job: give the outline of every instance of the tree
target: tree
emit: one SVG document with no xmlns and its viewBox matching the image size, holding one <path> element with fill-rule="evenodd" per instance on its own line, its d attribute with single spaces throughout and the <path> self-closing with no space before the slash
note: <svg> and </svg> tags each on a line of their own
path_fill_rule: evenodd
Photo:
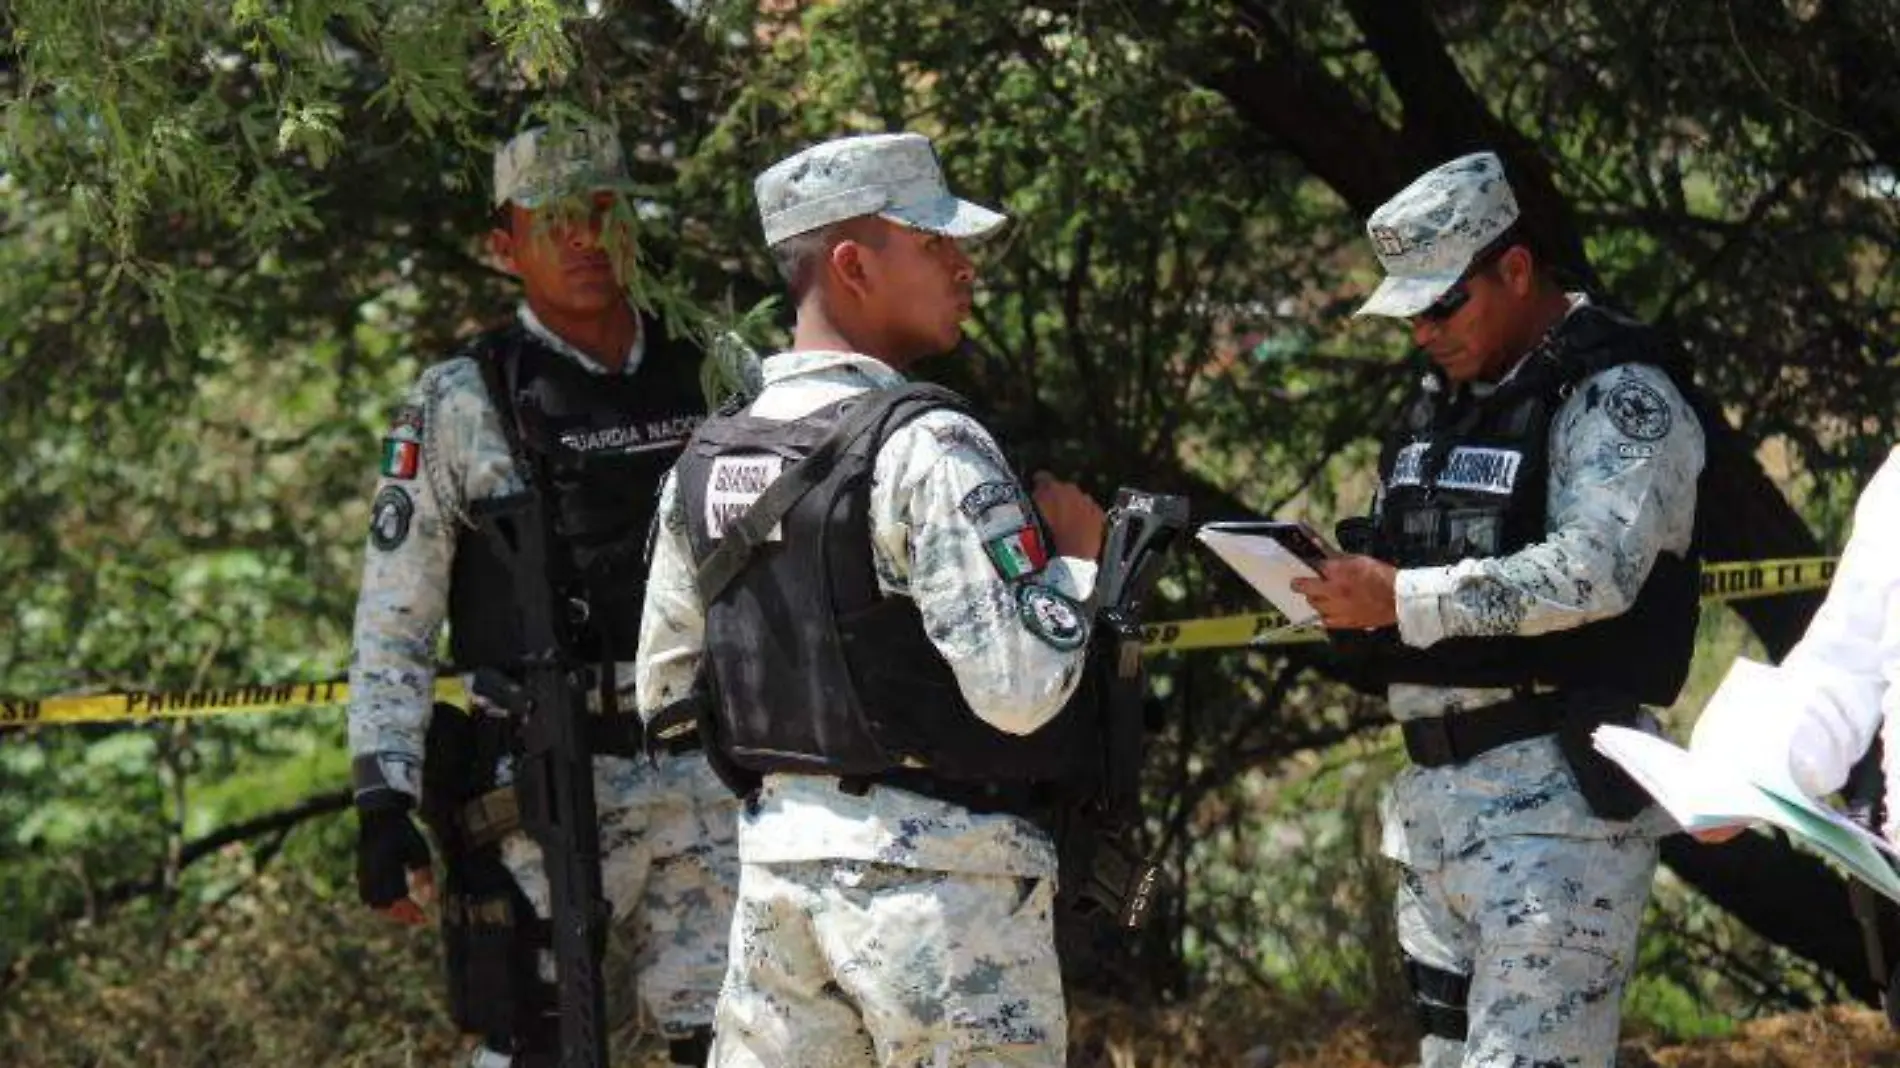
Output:
<svg viewBox="0 0 1900 1068">
<path fill-rule="evenodd" d="M 576 5 L 148 0 L 88 5 L 29 0 L 0 11 L 11 40 L 0 73 L 14 93 L 0 157 L 7 241 L 0 249 L 0 441 L 20 467 L 0 489 L 0 560 L 23 625 L 0 635 L 0 689 L 25 692 L 326 673 L 340 669 L 375 426 L 404 381 L 507 299 L 477 251 L 488 145 L 529 114 L 603 114 L 618 124 L 644 186 L 636 211 L 650 300 L 690 294 L 713 311 L 749 306 L 776 289 L 750 206 L 751 175 L 802 144 L 844 131 L 910 127 L 935 136 L 955 185 L 1017 217 L 1009 237 L 988 251 L 970 357 L 935 372 L 981 397 L 1029 461 L 1079 473 L 1098 492 L 1129 482 L 1189 493 L 1202 516 L 1351 511 L 1369 496 L 1370 440 L 1416 371 L 1390 332 L 1353 326 L 1345 316 L 1374 275 L 1359 220 L 1427 165 L 1483 144 L 1504 152 L 1530 216 L 1573 273 L 1675 333 L 1719 408 L 1709 530 L 1716 559 L 1812 554 L 1820 543 L 1756 461 L 1765 444 L 1824 531 L 1836 533 L 1848 491 L 1895 439 L 1900 217 L 1889 189 L 1895 168 L 1897 15 L 1888 4 L 1727 5 L 1712 18 L 1630 0 L 1535 3 L 1205 0 L 1139 5 L 883 2 Z M 1207 843 L 1249 826 L 1263 774 L 1354 739 L 1376 758 L 1381 711 L 1322 679 L 1316 654 L 1253 652 L 1159 664 L 1158 832 L 1179 883 L 1206 888 L 1181 895 L 1142 962 L 1163 985 L 1186 985 L 1249 907 L 1208 860 Z M 117 745 L 125 758 L 174 753 L 170 783 L 282 761 L 321 726 L 207 725 L 175 740 L 139 732 L 36 738 L 0 759 L 28 788 L 0 796 L 0 812 L 49 825 L 101 867 L 183 837 L 156 813 L 171 790 L 129 762 L 96 790 L 61 781 L 57 766 Z M 1840 892 L 1831 875 L 1769 846 L 1670 859 L 1718 901 L 1748 912 L 1743 886 L 1765 892 L 1752 921 L 1852 985 L 1862 973 L 1853 929 L 1800 908 L 1801 930 L 1772 926 L 1780 897 Z M 1181 615 L 1245 604 L 1231 582 L 1186 554 L 1166 588 Z M 1814 602 L 1791 598 L 1746 609 L 1764 645 L 1785 650 Z M 42 855 L 25 866 L 38 895 L 71 894 Z"/>
</svg>

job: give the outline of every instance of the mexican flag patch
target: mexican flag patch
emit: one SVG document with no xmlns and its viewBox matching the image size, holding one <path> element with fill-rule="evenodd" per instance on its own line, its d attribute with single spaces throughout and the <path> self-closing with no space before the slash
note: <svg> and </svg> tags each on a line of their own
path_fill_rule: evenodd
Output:
<svg viewBox="0 0 1900 1068">
<path fill-rule="evenodd" d="M 1038 528 L 1033 524 L 1029 524 L 985 543 L 986 552 L 999 574 L 1008 581 L 1018 579 L 1040 572 L 1047 563 L 1047 555 Z"/>
<path fill-rule="evenodd" d="M 405 480 L 414 478 L 419 464 L 419 443 L 396 437 L 384 438 L 381 470 L 384 477 Z"/>
</svg>

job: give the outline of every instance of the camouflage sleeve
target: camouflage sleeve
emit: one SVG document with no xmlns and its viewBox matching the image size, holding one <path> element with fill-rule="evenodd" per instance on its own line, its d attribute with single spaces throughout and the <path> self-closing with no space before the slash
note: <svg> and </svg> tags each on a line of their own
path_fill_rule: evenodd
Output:
<svg viewBox="0 0 1900 1068">
<path fill-rule="evenodd" d="M 481 412 L 466 388 L 457 391 L 453 363 L 426 370 L 397 411 L 382 445 L 381 473 L 371 505 L 370 526 L 353 632 L 348 729 L 354 786 L 359 797 L 388 790 L 419 797 L 424 738 L 433 701 L 435 639 L 445 617 L 458 520 L 463 511 L 466 456 Z"/>
<path fill-rule="evenodd" d="M 1095 563 L 1052 556 L 1027 496 L 987 432 L 965 415 L 933 411 L 900 429 L 879 449 L 871 501 L 873 556 L 881 586 L 915 600 L 930 638 L 948 662 L 971 709 L 999 730 L 1028 734 L 1053 719 L 1076 687 L 1085 660 Z"/>
<path fill-rule="evenodd" d="M 1446 637 L 1532 635 L 1576 627 L 1628 610 L 1660 552 L 1687 552 L 1693 527 L 1696 481 L 1704 462 L 1704 439 L 1698 422 L 1665 373 L 1647 365 L 1623 365 L 1588 378 L 1558 410 L 1551 429 L 1547 538 L 1506 557 L 1464 560 L 1452 566 L 1403 570 L 1396 583 L 1399 634 L 1406 644 L 1423 649 Z"/>
<path fill-rule="evenodd" d="M 636 666 L 636 704 L 643 719 L 650 720 L 657 712 L 689 696 L 695 683 L 704 648 L 705 617 L 697 587 L 683 508 L 676 486 L 676 470 L 665 477 L 654 522 Z"/>
</svg>

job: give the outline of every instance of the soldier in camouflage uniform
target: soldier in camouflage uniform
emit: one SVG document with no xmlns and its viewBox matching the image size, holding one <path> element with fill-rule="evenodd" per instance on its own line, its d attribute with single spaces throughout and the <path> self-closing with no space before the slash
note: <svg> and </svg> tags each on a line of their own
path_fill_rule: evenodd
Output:
<svg viewBox="0 0 1900 1068">
<path fill-rule="evenodd" d="M 446 618 L 457 666 L 507 668 L 520 654 L 511 648 L 512 586 L 485 552 L 474 519 L 483 503 L 524 489 L 519 456 L 530 456 L 549 477 L 562 531 L 610 581 L 595 584 L 587 633 L 630 697 L 640 575 L 605 568 L 616 557 L 638 564 L 658 481 L 706 410 L 699 388 L 700 353 L 630 307 L 601 236 L 603 220 L 626 177 L 616 135 L 604 126 L 564 131 L 528 130 L 496 152 L 492 253 L 525 289 L 513 323 L 480 336 L 457 356 L 426 369 L 393 420 L 384 448 L 354 632 L 349 733 L 361 830 L 358 871 L 363 901 L 405 922 L 420 923 L 434 889 L 428 850 L 409 815 L 426 792 L 454 810 L 469 795 L 506 786 L 511 774 L 506 741 L 486 753 L 459 743 L 443 755 L 435 740 L 476 722 L 510 736 L 505 713 L 476 693 L 469 713 L 433 704 L 435 643 Z M 621 931 L 632 931 L 638 990 L 679 1063 L 704 1063 L 737 882 L 736 806 L 688 738 L 647 755 L 637 718 L 624 713 L 604 729 L 623 743 L 595 759 L 603 888 Z M 444 903 L 444 932 L 450 943 L 452 997 L 459 1025 L 484 1037 L 475 1065 L 552 1064 L 552 957 L 531 916 L 547 920 L 550 900 L 539 847 L 516 823 L 490 824 L 480 856 L 451 859 L 491 875 L 486 906 L 460 896 Z M 490 373 L 509 382 L 501 394 L 485 379 Z M 605 700 L 604 687 L 589 695 L 594 712 Z"/>
<path fill-rule="evenodd" d="M 772 453 L 697 455 L 718 446 L 709 421 L 663 488 L 636 681 L 642 715 L 662 717 L 689 700 L 709 663 L 722 698 L 717 753 L 752 770 L 739 835 L 742 870 L 730 967 L 720 1000 L 713 1064 L 725 1068 L 874 1065 L 1063 1065 L 1067 1026 L 1051 916 L 1057 860 L 1050 836 L 1023 815 L 961 800 L 920 763 L 902 775 L 833 773 L 842 738 L 863 736 L 851 708 L 891 729 L 908 713 L 987 740 L 1003 758 L 1046 734 L 1081 677 L 1103 514 L 1078 488 L 1043 477 L 1026 493 L 985 428 L 962 411 L 936 408 L 896 427 L 862 458 L 870 477 L 828 499 L 822 485 L 766 536 L 767 549 L 710 604 L 696 581 L 696 567 L 785 465 Z M 915 360 L 956 347 L 976 277 L 962 244 L 991 234 L 1005 218 L 949 194 L 928 140 L 909 134 L 846 138 L 816 146 L 766 170 L 755 183 L 764 230 L 798 309 L 792 350 L 765 360 L 766 388 L 747 412 L 726 422 L 769 444 L 837 406 L 899 390 Z M 891 635 L 892 652 L 868 658 L 894 675 L 937 673 L 906 708 L 861 675 L 833 679 L 827 628 L 797 624 L 822 620 L 851 580 L 890 624 L 859 629 L 846 644 L 865 648 Z M 830 532 L 832 587 L 779 564 L 825 544 Z M 777 746 L 744 743 L 777 730 L 795 737 Z M 745 615 L 753 603 L 784 606 L 772 613 Z M 840 610 L 834 627 L 850 632 L 853 618 Z M 1056 553 L 1045 550 L 1039 508 Z"/>
<path fill-rule="evenodd" d="M 1698 588 L 1691 541 L 1704 440 L 1671 358 L 1648 329 L 1561 289 L 1519 223 L 1516 203 L 1496 155 L 1481 152 L 1434 168 L 1378 210 L 1367 227 L 1388 277 L 1359 313 L 1403 318 L 1433 365 L 1386 449 L 1371 519 L 1342 525 L 1341 542 L 1364 553 L 1329 560 L 1321 577 L 1298 584 L 1344 651 L 1386 691 L 1413 762 L 1385 798 L 1383 851 L 1402 866 L 1396 918 L 1422 1027 L 1425 1067 L 1604 1066 L 1614 1062 L 1619 1016 L 1665 818 L 1589 749 L 1588 732 L 1601 722 L 1650 722 L 1641 706 L 1669 704 L 1685 677 L 1692 650 Z"/>
</svg>

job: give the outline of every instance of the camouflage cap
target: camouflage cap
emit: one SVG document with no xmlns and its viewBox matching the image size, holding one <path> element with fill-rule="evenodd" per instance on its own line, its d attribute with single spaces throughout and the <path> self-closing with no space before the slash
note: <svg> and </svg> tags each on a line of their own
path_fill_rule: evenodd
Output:
<svg viewBox="0 0 1900 1068">
<path fill-rule="evenodd" d="M 630 183 L 617 132 L 607 125 L 590 123 L 527 129 L 496 149 L 493 164 L 493 203 L 497 208 L 511 201 L 531 210 L 559 197 L 570 194 L 623 187 Z"/>
<path fill-rule="evenodd" d="M 1421 313 L 1461 279 L 1473 259 L 1518 219 L 1519 210 L 1497 154 L 1482 151 L 1447 162 L 1421 176 L 1371 214 L 1366 228 L 1387 276 L 1354 316 L 1373 315 L 1407 318 Z"/>
<path fill-rule="evenodd" d="M 874 215 L 907 227 L 967 240 L 988 236 L 1005 223 L 1008 217 L 950 194 L 935 150 L 926 136 L 910 133 L 849 136 L 821 143 L 777 163 L 760 174 L 755 182 L 755 194 L 768 246 L 846 219 Z"/>
</svg>

